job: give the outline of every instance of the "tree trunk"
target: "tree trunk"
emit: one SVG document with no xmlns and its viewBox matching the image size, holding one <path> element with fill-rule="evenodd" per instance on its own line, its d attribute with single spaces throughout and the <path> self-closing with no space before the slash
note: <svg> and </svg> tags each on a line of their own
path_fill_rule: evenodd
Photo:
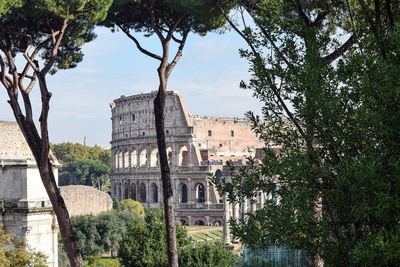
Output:
<svg viewBox="0 0 400 267">
<path fill-rule="evenodd" d="M 178 267 L 178 257 L 176 241 L 175 218 L 172 183 L 166 150 L 166 146 L 164 126 L 164 108 L 165 104 L 167 83 L 166 73 L 166 69 L 162 63 L 158 70 L 160 82 L 158 93 L 154 101 L 154 109 L 156 133 L 157 138 L 158 150 L 160 161 L 160 165 L 163 193 L 164 215 L 166 226 L 166 235 L 167 247 L 168 263 L 169 267 Z"/>
<path fill-rule="evenodd" d="M 15 98 L 10 98 L 9 103 L 11 106 L 18 124 L 31 150 L 37 164 L 42 181 L 51 202 L 56 215 L 64 248 L 70 261 L 71 267 L 82 267 L 83 263 L 78 244 L 73 231 L 67 208 L 56 183 L 51 163 L 49 159 L 49 153 L 46 154 L 45 159 L 42 156 L 43 147 L 41 138 L 38 133 L 36 127 L 32 121 L 28 121 L 23 115 Z M 45 126 L 47 133 L 47 120 Z M 45 122 L 41 121 L 41 125 Z"/>
</svg>

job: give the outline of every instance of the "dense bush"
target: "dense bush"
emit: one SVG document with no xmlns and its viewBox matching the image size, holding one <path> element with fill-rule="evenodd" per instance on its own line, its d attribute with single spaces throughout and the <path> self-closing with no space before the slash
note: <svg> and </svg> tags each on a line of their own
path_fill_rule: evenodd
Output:
<svg viewBox="0 0 400 267">
<path fill-rule="evenodd" d="M 165 225 L 162 211 L 160 210 L 155 211 L 147 210 L 144 218 L 137 217 L 128 225 L 127 230 L 120 245 L 119 253 L 118 254 L 124 266 L 151 267 L 158 267 L 167 266 L 166 241 Z M 186 238 L 186 229 L 178 224 L 177 226 L 177 240 L 178 246 L 183 246 L 189 242 Z"/>
<path fill-rule="evenodd" d="M 200 267 L 217 266 L 221 267 L 234 266 L 238 261 L 238 256 L 234 255 L 233 252 L 228 249 L 220 242 L 210 243 L 206 243 L 201 242 L 197 243 L 192 243 L 188 245 L 181 247 L 179 251 L 179 262 L 180 266 L 191 267 Z"/>
</svg>

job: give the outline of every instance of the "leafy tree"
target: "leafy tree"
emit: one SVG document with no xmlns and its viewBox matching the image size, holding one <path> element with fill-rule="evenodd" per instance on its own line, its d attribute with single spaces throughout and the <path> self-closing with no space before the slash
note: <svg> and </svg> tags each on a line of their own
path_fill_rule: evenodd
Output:
<svg viewBox="0 0 400 267">
<path fill-rule="evenodd" d="M 179 251 L 180 256 L 179 259 L 179 263 L 181 266 L 192 267 L 199 267 L 218 266 L 222 267 L 235 266 L 238 262 L 238 257 L 232 251 L 227 248 L 220 242 L 211 243 L 203 242 L 195 243 L 181 247 Z"/>
<path fill-rule="evenodd" d="M 110 253 L 113 257 L 119 249 L 122 238 L 126 231 L 128 224 L 137 218 L 141 218 L 143 221 L 143 206 L 139 203 L 141 207 L 135 206 L 135 209 L 130 208 L 122 210 L 113 210 L 101 213 L 96 216 L 92 215 L 76 216 L 72 218 L 72 225 L 77 236 L 83 257 L 89 261 L 96 260 L 96 257 L 100 256 L 105 253 Z M 139 213 L 136 212 L 137 209 Z"/>
<path fill-rule="evenodd" d="M 126 233 L 123 237 L 118 254 L 124 266 L 130 266 L 157 267 L 168 266 L 168 260 L 166 250 L 165 234 L 166 228 L 163 219 L 163 213 L 159 210 L 154 212 L 150 210 L 147 210 L 144 218 L 138 217 L 128 224 Z M 182 246 L 188 242 L 186 238 L 186 229 L 178 224 L 177 229 L 177 237 L 178 245 Z"/>
<path fill-rule="evenodd" d="M 99 146 L 89 146 L 76 143 L 64 142 L 66 143 L 52 144 L 51 149 L 54 154 L 61 163 L 68 163 L 77 160 L 89 159 L 92 160 L 99 160 L 103 162 L 106 166 L 111 166 L 111 150 L 102 148 Z"/>
<path fill-rule="evenodd" d="M 143 205 L 138 201 L 130 199 L 125 199 L 120 201 L 120 206 L 118 207 L 122 210 L 124 210 L 136 213 L 137 214 L 140 216 L 144 216 L 145 213 Z"/>
<path fill-rule="evenodd" d="M 305 250 L 311 255 L 321 259 L 326 266 L 396 266 L 399 261 L 399 223 L 400 219 L 399 138 L 400 101 L 399 88 L 400 60 L 399 3 L 395 1 L 277 1 L 273 0 L 259 1 L 246 0 L 239 3 L 252 19 L 254 23 L 246 23 L 244 30 L 240 30 L 238 24 L 231 21 L 231 25 L 248 43 L 250 49 L 241 51 L 241 55 L 249 60 L 251 77 L 249 82 L 241 85 L 254 91 L 254 95 L 264 103 L 263 118 L 249 113 L 255 131 L 266 143 L 265 158 L 259 166 L 253 161 L 238 175 L 233 174 L 231 179 L 224 182 L 219 187 L 229 194 L 231 202 L 238 202 L 243 198 L 255 199 L 261 192 L 277 198 L 268 200 L 264 208 L 249 214 L 245 219 L 231 222 L 234 234 L 245 244 L 251 247 L 266 248 L 271 242 Z"/>
<path fill-rule="evenodd" d="M 7 0 L 0 3 L 0 80 L 8 95 L 10 105 L 16 120 L 35 158 L 43 182 L 57 217 L 65 248 L 72 266 L 82 266 L 82 261 L 74 236 L 66 207 L 57 187 L 49 154 L 49 148 L 48 117 L 51 94 L 48 89 L 46 78 L 49 73 L 53 74 L 59 69 L 65 69 L 75 67 L 82 59 L 83 55 L 80 48 L 85 42 L 92 40 L 95 36 L 92 31 L 94 24 L 103 19 L 111 3 L 111 0 L 95 0 L 91 1 L 83 0 L 72 1 L 44 0 L 35 1 L 31 0 Z M 39 131 L 34 122 L 33 109 L 30 96 L 36 81 L 38 81 L 41 104 L 39 123 Z M 27 60 L 20 65 L 15 59 L 19 55 Z"/>
<path fill-rule="evenodd" d="M 59 176 L 59 185 L 75 185 L 77 184 L 82 185 L 93 186 L 101 190 L 108 189 L 103 187 L 109 182 L 109 176 L 110 168 L 102 162 L 98 160 L 75 160 L 66 164 L 62 169 Z"/>
<path fill-rule="evenodd" d="M 79 243 L 79 245 L 82 255 L 86 256 L 87 255 L 98 255 L 104 252 L 100 244 L 102 240 L 97 230 L 97 218 L 93 215 L 83 215 L 81 216 L 77 216 L 73 218 L 72 222 L 75 233 Z"/>
<path fill-rule="evenodd" d="M 216 29 L 224 25 L 224 17 L 219 9 L 208 0 L 195 1 L 187 0 L 170 0 L 166 1 L 142 0 L 132 1 L 116 0 L 110 9 L 106 23 L 107 26 L 121 30 L 134 44 L 140 52 L 160 62 L 159 66 L 157 70 L 159 81 L 159 86 L 157 95 L 154 101 L 154 106 L 155 124 L 157 139 L 160 162 L 165 217 L 165 221 L 167 228 L 166 234 L 167 248 L 168 252 L 169 266 L 178 266 L 178 260 L 175 236 L 175 221 L 172 185 L 166 150 L 165 134 L 164 129 L 164 110 L 168 78 L 181 57 L 188 36 L 190 32 L 205 34 L 209 31 Z M 144 48 L 137 39 L 132 31 L 143 32 L 146 37 L 155 35 L 160 43 L 162 53 L 159 55 Z M 171 43 L 175 43 L 178 47 L 176 52 L 171 57 Z M 222 4 L 224 10 L 229 9 L 230 5 L 226 3 Z"/>
<path fill-rule="evenodd" d="M 0 225 L 0 260 L 1 266 L 8 267 L 24 267 L 26 266 L 43 267 L 47 266 L 46 261 L 46 257 L 42 253 L 33 251 L 27 248 L 21 240 L 17 240 L 11 235 L 4 232 L 3 225 Z"/>
</svg>

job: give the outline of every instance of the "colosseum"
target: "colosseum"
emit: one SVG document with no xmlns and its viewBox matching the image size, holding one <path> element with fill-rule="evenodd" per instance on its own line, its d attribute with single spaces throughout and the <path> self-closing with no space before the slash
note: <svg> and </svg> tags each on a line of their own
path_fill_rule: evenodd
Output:
<svg viewBox="0 0 400 267">
<path fill-rule="evenodd" d="M 245 119 L 233 118 L 209 117 L 188 114 L 182 98 L 177 92 L 169 91 L 167 95 L 165 110 L 165 130 L 168 156 L 174 188 L 176 219 L 187 225 L 221 225 L 224 217 L 223 201 L 217 190 L 208 183 L 209 173 L 217 173 L 225 170 L 224 163 L 229 160 L 237 164 L 244 164 L 247 156 L 255 156 L 256 149 L 264 146 L 251 130 L 249 122 Z M 111 178 L 112 198 L 123 199 L 131 198 L 139 201 L 147 208 L 158 208 L 162 206 L 162 195 L 160 173 L 158 162 L 158 154 L 154 121 L 153 102 L 156 92 L 127 96 L 122 96 L 111 103 L 112 117 L 112 142 L 111 140 L 113 162 Z"/>
</svg>

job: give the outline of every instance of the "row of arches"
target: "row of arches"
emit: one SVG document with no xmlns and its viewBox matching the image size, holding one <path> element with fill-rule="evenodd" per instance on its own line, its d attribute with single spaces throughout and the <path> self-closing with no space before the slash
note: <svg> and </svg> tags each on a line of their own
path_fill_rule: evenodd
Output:
<svg viewBox="0 0 400 267">
<path fill-rule="evenodd" d="M 202 183 L 198 183 L 195 187 L 195 192 L 196 192 L 195 196 L 197 203 L 205 203 L 206 201 L 206 191 L 205 187 Z M 178 187 L 178 197 L 179 203 L 188 203 L 188 189 L 186 184 L 184 183 L 180 183 Z"/>
<path fill-rule="evenodd" d="M 149 192 L 147 189 L 146 184 L 142 182 L 138 184 L 125 182 L 126 183 L 118 183 L 114 184 L 113 189 L 113 196 L 119 199 L 129 199 L 137 200 L 143 203 L 155 203 L 159 202 L 159 189 L 156 183 L 151 183 L 149 187 Z M 195 187 L 195 201 L 198 203 L 206 203 L 206 188 L 203 183 L 198 183 Z M 189 199 L 188 190 L 188 186 L 184 183 L 180 183 L 178 186 L 178 199 L 179 203 L 188 203 Z"/>
<path fill-rule="evenodd" d="M 138 186 L 134 183 L 129 184 L 125 181 L 123 188 L 121 183 L 117 183 L 113 188 L 113 192 L 114 196 L 120 199 L 131 199 L 136 200 L 142 203 L 157 203 L 159 202 L 159 198 L 158 187 L 156 183 L 151 183 L 149 189 L 149 197 L 148 194 L 147 188 L 145 183 L 140 183 Z"/>
<path fill-rule="evenodd" d="M 185 217 L 184 217 L 179 220 L 181 224 L 181 225 L 190 226 L 188 225 L 203 226 L 207 225 L 210 226 L 222 226 L 222 219 L 210 220 L 208 220 L 204 218 L 200 218 L 192 220 L 192 221 Z M 206 222 L 209 221 L 208 223 Z"/>
<path fill-rule="evenodd" d="M 115 170 L 125 169 L 139 167 L 159 167 L 159 157 L 157 148 L 146 148 L 138 149 L 134 148 L 132 149 L 117 149 L 113 155 L 113 166 Z M 187 166 L 189 162 L 189 154 L 187 146 L 183 144 L 179 149 L 177 165 L 180 166 Z M 167 152 L 168 162 L 170 166 L 174 165 L 174 155 L 173 150 L 171 146 L 169 146 L 166 151 Z"/>
</svg>

